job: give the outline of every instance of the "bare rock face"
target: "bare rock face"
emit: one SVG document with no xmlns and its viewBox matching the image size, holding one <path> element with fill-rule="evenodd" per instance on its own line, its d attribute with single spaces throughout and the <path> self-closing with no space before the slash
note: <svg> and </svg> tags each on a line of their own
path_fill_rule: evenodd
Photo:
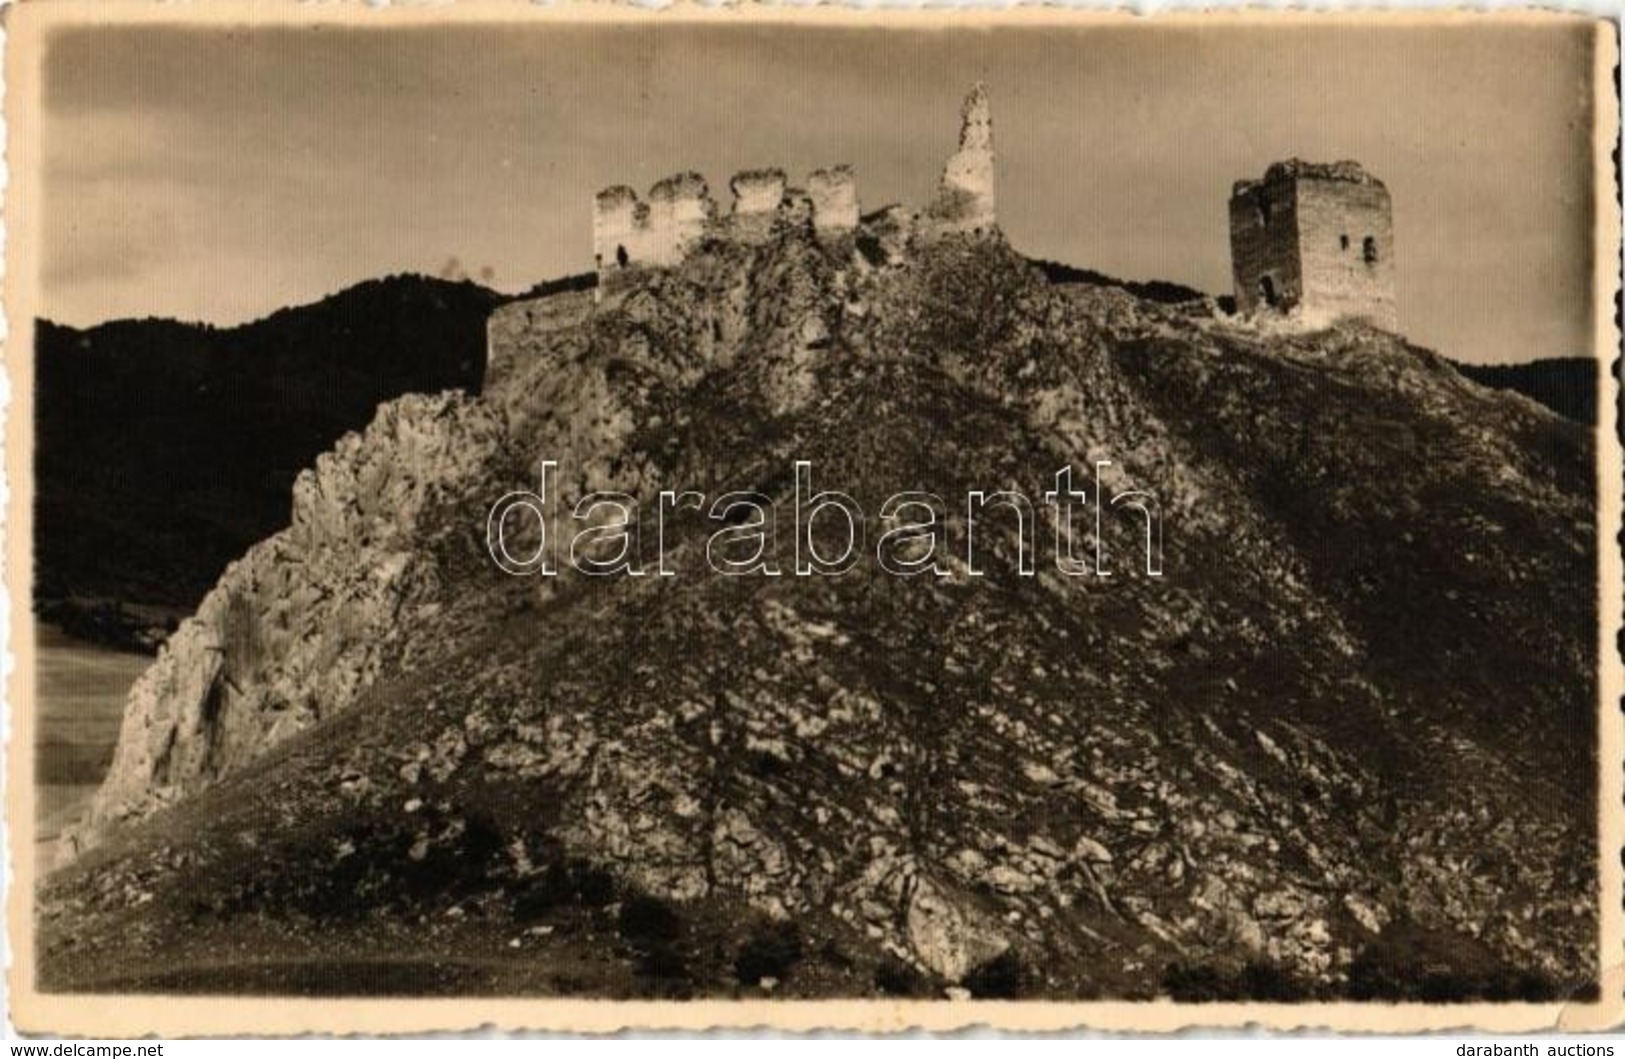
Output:
<svg viewBox="0 0 1625 1059">
<path fill-rule="evenodd" d="M 412 666 L 412 631 L 441 608 L 445 589 L 428 524 L 473 496 L 483 501 L 502 450 L 503 425 L 490 408 L 460 395 L 411 395 L 383 406 L 365 433 L 348 435 L 295 482 L 292 527 L 254 547 L 228 570 L 191 618 L 182 624 L 129 694 L 115 759 L 85 821 L 65 838 L 63 855 L 70 858 L 97 840 L 109 825 L 139 817 L 219 779 L 295 733 L 347 707 L 381 676 Z"/>
</svg>

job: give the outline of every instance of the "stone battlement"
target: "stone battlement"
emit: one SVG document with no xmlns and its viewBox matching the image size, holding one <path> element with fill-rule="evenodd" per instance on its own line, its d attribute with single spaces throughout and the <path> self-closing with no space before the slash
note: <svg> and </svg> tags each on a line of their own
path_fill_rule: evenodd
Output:
<svg viewBox="0 0 1625 1059">
<path fill-rule="evenodd" d="M 720 213 L 703 176 L 689 171 L 660 180 L 650 190 L 644 202 L 630 186 L 615 186 L 599 192 L 594 203 L 594 252 L 601 279 L 618 272 L 653 267 L 670 267 L 680 262 L 698 243 L 707 238 L 750 244 L 764 243 L 778 226 L 795 223 L 802 213 L 820 235 L 846 234 L 857 228 L 858 202 L 855 177 L 847 166 L 817 171 L 809 175 L 807 191 L 790 186 L 782 169 L 747 170 L 735 175 L 729 184 L 734 200 L 730 212 Z"/>
<path fill-rule="evenodd" d="M 617 185 L 600 191 L 594 200 L 593 228 L 594 251 L 601 291 L 642 270 L 675 266 L 703 241 L 710 239 L 748 245 L 764 244 L 780 229 L 809 227 L 819 239 L 833 240 L 856 233 L 862 225 L 857 179 L 850 166 L 840 165 L 810 172 L 804 188 L 791 185 L 784 169 L 766 168 L 740 171 L 728 183 L 734 201 L 726 215 L 719 210 L 702 175 L 690 171 L 663 179 L 650 188 L 645 201 L 631 187 Z M 985 87 L 977 84 L 963 105 L 959 149 L 947 160 L 936 199 L 916 218 L 912 213 L 904 224 L 895 208 L 887 211 L 887 230 L 894 240 L 899 232 L 926 235 L 951 232 L 990 233 L 996 229 L 991 116 Z"/>
<path fill-rule="evenodd" d="M 983 236 L 997 233 L 993 123 L 987 89 L 978 83 L 963 102 L 957 148 L 945 161 L 934 198 L 921 210 L 894 205 L 864 215 L 853 169 L 844 165 L 812 171 L 802 187 L 793 186 L 783 168 L 741 170 L 728 183 L 734 201 L 726 215 L 716 207 L 703 176 L 689 171 L 656 182 L 644 202 L 630 187 L 614 186 L 598 193 L 594 206 L 594 244 L 600 295 L 643 271 L 674 266 L 706 240 L 749 246 L 766 244 L 779 232 L 802 231 L 831 247 L 852 236 L 850 247 L 873 267 L 895 266 L 920 244 L 947 236 Z M 1269 165 L 1261 177 L 1235 181 L 1229 205 L 1233 279 L 1237 308 L 1243 316 L 1277 315 L 1307 326 L 1358 318 L 1393 331 L 1397 326 L 1391 201 L 1386 186 L 1354 160 L 1319 163 L 1291 158 Z"/>
</svg>

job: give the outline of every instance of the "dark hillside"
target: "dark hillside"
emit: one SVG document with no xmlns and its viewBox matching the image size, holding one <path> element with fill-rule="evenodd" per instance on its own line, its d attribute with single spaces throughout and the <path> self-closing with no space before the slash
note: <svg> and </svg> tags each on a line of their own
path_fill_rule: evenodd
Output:
<svg viewBox="0 0 1625 1059">
<path fill-rule="evenodd" d="M 133 691 L 111 774 L 41 895 L 41 980 L 51 989 L 326 990 L 372 964 L 402 992 L 830 997 L 966 988 L 983 997 L 1552 999 L 1595 991 L 1596 943 L 1592 437 L 1578 424 L 1466 381 L 1439 358 L 1365 327 L 1276 336 L 1097 284 L 1053 284 L 995 237 L 942 237 L 887 269 L 793 228 L 762 245 L 703 244 L 679 267 L 638 275 L 582 315 L 535 311 L 504 376 L 478 397 L 402 397 L 319 462 L 296 494 L 292 525 L 234 565 Z M 705 564 L 717 522 L 693 513 L 638 544 L 674 576 L 511 578 L 485 553 L 491 501 L 534 483 L 542 459 L 557 461 L 561 509 L 589 490 L 751 492 L 773 500 L 780 527 L 763 554 L 791 567 L 795 459 L 871 513 L 899 489 L 947 498 L 943 575 L 892 576 L 868 559 L 841 577 L 723 576 Z M 979 573 L 970 574 L 966 493 L 985 487 L 1040 496 L 1063 466 L 1088 483 L 1101 459 L 1108 491 L 1148 490 L 1163 521 L 1164 573 L 1144 572 L 1144 518 L 1120 504 L 1102 512 L 1098 542 L 1111 576 L 1059 574 L 1051 519 L 1037 522 L 1038 569 L 1021 574 L 1016 520 L 992 515 L 974 525 Z"/>
<path fill-rule="evenodd" d="M 379 403 L 411 391 L 479 390 L 483 368 L 485 318 L 505 297 L 471 283 L 398 276 L 357 285 L 310 305 L 286 309 L 233 329 L 161 320 L 120 320 L 82 330 L 40 321 L 37 332 L 37 443 L 36 603 L 44 613 L 93 636 L 147 638 L 139 619 L 116 612 L 133 604 L 190 611 L 231 559 L 288 522 L 292 480 L 343 434 L 366 425 Z"/>
</svg>

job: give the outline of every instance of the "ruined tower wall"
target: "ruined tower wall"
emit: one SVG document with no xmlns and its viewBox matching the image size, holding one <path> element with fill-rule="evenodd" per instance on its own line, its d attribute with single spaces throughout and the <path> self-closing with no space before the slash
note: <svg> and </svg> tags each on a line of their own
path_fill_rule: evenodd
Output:
<svg viewBox="0 0 1625 1059">
<path fill-rule="evenodd" d="M 1341 318 L 1363 319 L 1391 331 L 1398 327 L 1390 195 L 1381 184 L 1301 178 L 1297 185 L 1298 251 L 1304 286 L 1303 301 L 1308 311 L 1325 320 Z"/>
<path fill-rule="evenodd" d="M 962 110 L 959 148 L 945 164 L 936 199 L 928 211 L 929 232 L 990 232 L 997 226 L 994 177 L 995 167 L 990 106 L 985 87 L 978 84 L 967 98 Z"/>
<path fill-rule="evenodd" d="M 1301 298 L 1302 280 L 1298 249 L 1297 194 L 1292 182 L 1247 182 L 1237 184 L 1229 204 L 1233 278 L 1238 311 L 1248 315 L 1272 307 L 1284 312 L 1296 308 Z"/>
</svg>

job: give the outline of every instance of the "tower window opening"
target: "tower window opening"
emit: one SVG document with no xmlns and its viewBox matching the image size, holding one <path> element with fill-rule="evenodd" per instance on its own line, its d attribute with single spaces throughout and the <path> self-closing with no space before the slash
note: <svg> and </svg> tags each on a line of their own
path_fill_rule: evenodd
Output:
<svg viewBox="0 0 1625 1059">
<path fill-rule="evenodd" d="M 1272 206 L 1269 199 L 1266 195 L 1259 195 L 1256 200 L 1256 207 L 1259 223 L 1264 226 L 1268 226 L 1271 222 L 1272 216 Z"/>
<path fill-rule="evenodd" d="M 620 268 L 626 268 L 629 263 L 629 255 L 624 245 L 617 245 L 616 252 L 616 259 L 617 263 Z"/>
<path fill-rule="evenodd" d="M 1345 251 L 1349 249 L 1351 244 L 1351 240 L 1348 234 L 1345 233 L 1340 235 L 1340 248 Z"/>
<path fill-rule="evenodd" d="M 1379 256 L 1377 242 L 1375 237 L 1367 235 L 1363 241 L 1363 258 L 1366 264 L 1373 264 L 1377 263 Z"/>
</svg>

